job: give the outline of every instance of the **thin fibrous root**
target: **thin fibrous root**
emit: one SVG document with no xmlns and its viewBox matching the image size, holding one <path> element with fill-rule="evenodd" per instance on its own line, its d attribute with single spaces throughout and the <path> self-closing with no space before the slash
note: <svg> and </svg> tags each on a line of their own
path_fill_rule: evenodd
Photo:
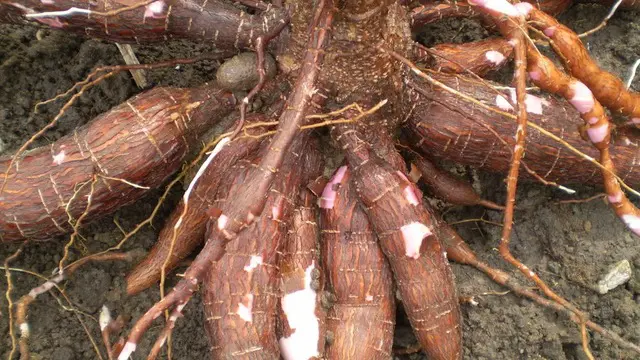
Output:
<svg viewBox="0 0 640 360">
<path fill-rule="evenodd" d="M 86 204 L 85 209 L 77 219 L 73 219 L 72 214 L 68 210 L 74 199 L 78 195 L 80 191 L 87 183 L 82 184 L 78 190 L 73 194 L 66 206 L 65 209 L 69 218 L 68 222 L 72 226 L 73 230 L 68 242 L 64 246 L 63 254 L 59 262 L 58 273 L 62 274 L 64 270 L 64 265 L 69 255 L 69 250 L 74 244 L 76 239 L 79 235 L 79 228 L 87 215 L 89 210 L 91 207 L 95 190 L 95 186 L 98 178 L 95 174 L 90 182 L 89 191 L 86 196 Z"/>
<path fill-rule="evenodd" d="M 256 69 L 259 77 L 258 82 L 241 101 L 240 106 L 240 117 L 236 126 L 230 137 L 231 141 L 235 138 L 243 127 L 245 122 L 247 109 L 250 102 L 263 88 L 267 80 L 265 66 L 265 50 L 268 43 L 277 35 L 281 32 L 288 23 L 289 22 L 282 22 L 275 30 L 269 34 L 261 35 L 255 39 L 255 47 L 257 58 L 256 65 Z"/>
<path fill-rule="evenodd" d="M 22 253 L 24 246 L 28 243 L 25 240 L 16 250 L 13 254 L 7 257 L 4 261 L 4 265 L 5 275 L 7 283 L 7 287 L 5 295 L 7 302 L 7 308 L 9 324 L 9 334 L 11 341 L 11 349 L 7 359 L 10 360 L 12 359 L 16 349 L 16 344 L 17 342 L 14 330 L 14 321 L 13 308 L 14 304 L 11 297 L 11 293 L 13 289 L 13 284 L 9 264 L 17 258 Z"/>
<path fill-rule="evenodd" d="M 37 297 L 47 292 L 53 288 L 58 286 L 61 282 L 67 279 L 79 268 L 89 262 L 118 261 L 131 261 L 137 256 L 138 250 L 134 250 L 124 253 L 117 253 L 113 252 L 108 254 L 89 256 L 85 257 L 66 267 L 63 272 L 59 272 L 47 281 L 39 286 L 34 288 L 27 294 L 21 297 L 16 305 L 16 322 L 21 334 L 19 344 L 21 359 L 29 359 L 29 349 L 30 327 L 27 319 L 28 315 L 28 309 L 31 303 L 35 301 Z"/>
<path fill-rule="evenodd" d="M 97 84 L 94 80 L 102 81 L 123 71 L 148 70 L 179 65 L 192 64 L 199 61 L 208 60 L 218 60 L 223 58 L 226 54 L 218 53 L 208 53 L 191 58 L 175 59 L 148 64 L 113 65 L 97 67 L 88 74 L 84 80 L 77 82 L 67 90 L 49 99 L 36 103 L 32 112 L 37 113 L 39 107 L 56 101 L 69 95 L 77 89 L 83 92 L 87 91 L 90 87 Z M 100 73 L 104 73 L 98 78 L 95 77 Z M 65 106 L 70 106 L 73 104 L 65 104 Z M 94 85 L 87 85 L 91 83 Z"/>
</svg>

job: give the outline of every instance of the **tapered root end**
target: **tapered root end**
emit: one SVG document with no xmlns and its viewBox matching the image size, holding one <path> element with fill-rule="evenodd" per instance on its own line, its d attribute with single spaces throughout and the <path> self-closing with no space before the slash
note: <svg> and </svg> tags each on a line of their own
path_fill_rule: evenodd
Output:
<svg viewBox="0 0 640 360">
<path fill-rule="evenodd" d="M 130 274 L 127 275 L 126 280 L 126 291 L 128 295 L 132 296 L 150 287 L 160 279 L 160 269 L 149 267 L 150 260 L 147 257 L 132 270 Z"/>
<path fill-rule="evenodd" d="M 483 199 L 481 199 L 478 203 L 478 204 L 487 208 L 499 211 L 504 211 L 505 209 L 505 207 L 501 205 L 499 205 L 491 201 Z"/>
<path fill-rule="evenodd" d="M 161 237 L 156 244 L 145 258 L 139 263 L 135 267 L 126 277 L 126 290 L 128 295 L 134 295 L 145 290 L 160 281 L 161 277 L 162 268 L 169 253 L 170 243 L 168 245 L 165 238 Z M 194 248 L 198 246 L 201 242 L 196 242 L 188 244 L 183 242 L 175 244 L 170 261 L 166 264 L 165 273 L 168 274 L 173 269 L 185 258 L 189 255 Z"/>
</svg>

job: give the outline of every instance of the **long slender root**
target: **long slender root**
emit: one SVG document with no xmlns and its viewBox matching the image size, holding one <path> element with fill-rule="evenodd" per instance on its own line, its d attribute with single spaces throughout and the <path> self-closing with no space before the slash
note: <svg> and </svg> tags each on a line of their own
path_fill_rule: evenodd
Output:
<svg viewBox="0 0 640 360">
<path fill-rule="evenodd" d="M 618 335 L 609 330 L 603 328 L 599 325 L 590 320 L 585 321 L 563 306 L 554 301 L 550 300 L 527 288 L 522 285 L 508 273 L 490 266 L 486 263 L 477 258 L 476 254 L 472 250 L 449 224 L 440 221 L 436 229 L 446 248 L 448 258 L 458 263 L 472 266 L 484 273 L 495 282 L 509 289 L 519 295 L 531 300 L 540 305 L 554 310 L 567 315 L 573 321 L 580 326 L 585 325 L 590 329 L 613 341 L 620 346 L 634 351 L 640 354 L 640 346 L 623 339 Z"/>
<path fill-rule="evenodd" d="M 640 122 L 640 94 L 628 90 L 623 82 L 614 75 L 601 69 L 591 57 L 577 34 L 557 21 L 552 17 L 538 10 L 532 9 L 528 14 L 530 23 L 549 37 L 551 46 L 559 55 L 569 73 L 583 83 L 592 91 L 595 98 L 603 105 L 612 110 L 629 116 L 632 121 Z"/>
</svg>

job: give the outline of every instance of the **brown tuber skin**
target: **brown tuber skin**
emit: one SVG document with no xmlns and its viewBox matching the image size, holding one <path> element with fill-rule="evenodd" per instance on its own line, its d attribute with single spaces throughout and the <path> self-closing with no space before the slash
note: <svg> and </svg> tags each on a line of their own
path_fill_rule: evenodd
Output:
<svg viewBox="0 0 640 360">
<path fill-rule="evenodd" d="M 165 272 L 171 271 L 198 246 L 203 243 L 208 218 L 207 211 L 214 203 L 214 197 L 221 182 L 234 176 L 229 176 L 233 171 L 232 166 L 241 159 L 245 158 L 259 147 L 260 139 L 256 137 L 239 137 L 223 147 L 195 184 L 190 195 L 186 212 L 184 210 L 184 198 L 173 211 L 161 231 L 155 244 L 143 261 L 138 264 L 127 277 L 127 294 L 133 295 L 149 287 L 160 280 L 162 267 L 169 253 L 173 239 L 175 238 L 171 259 L 167 262 Z M 252 116 L 249 122 L 256 121 L 263 121 L 265 116 Z M 174 228 L 179 220 L 181 225 L 176 229 L 174 236 Z"/>
<path fill-rule="evenodd" d="M 4 189 L 0 194 L 0 241 L 45 240 L 68 232 L 73 228 L 70 224 L 83 215 L 83 223 L 90 222 L 142 197 L 149 190 L 125 184 L 123 180 L 142 186 L 152 188 L 158 187 L 172 174 L 179 169 L 196 137 L 234 109 L 236 102 L 233 95 L 210 86 L 195 89 L 157 88 L 148 91 L 99 116 L 84 127 L 50 145 L 38 148 L 19 156 L 11 169 L 7 169 L 11 161 L 11 156 L 0 158 L 0 184 L 4 179 L 4 174 L 8 172 Z M 87 195 L 91 195 L 91 207 L 87 210 Z M 91 194 L 91 182 L 95 188 Z"/>
<path fill-rule="evenodd" d="M 328 296 L 324 290 L 326 281 L 322 267 L 318 251 L 319 233 L 317 218 L 318 213 L 315 203 L 315 197 L 307 188 L 301 188 L 298 195 L 298 204 L 293 213 L 279 263 L 282 296 L 278 310 L 278 321 L 277 334 L 283 359 L 296 359 L 300 358 L 319 359 L 325 359 L 327 306 Z M 307 317 L 298 316 L 290 322 L 285 311 L 291 306 L 301 308 L 300 298 L 310 294 L 315 295 L 315 301 L 311 304 L 307 302 L 303 305 L 314 308 L 314 314 L 306 313 Z M 310 337 L 317 331 L 319 335 L 315 346 L 300 341 Z M 304 346 L 298 347 L 286 347 L 289 342 L 298 342 Z M 309 288 L 305 282 L 309 282 Z"/>
<path fill-rule="evenodd" d="M 203 302 L 205 306 L 206 328 L 211 344 L 211 359 L 279 359 L 280 353 L 275 333 L 278 284 L 278 255 L 281 251 L 287 231 L 287 225 L 292 214 L 294 201 L 290 194 L 296 194 L 301 185 L 308 182 L 307 174 L 317 176 L 321 163 L 315 140 L 307 142 L 308 135 L 296 138 L 290 149 L 269 193 L 263 213 L 244 231 L 227 245 L 225 255 L 211 267 L 204 282 Z M 301 164 L 306 164 L 308 171 L 293 171 Z M 249 169 L 258 165 L 254 162 L 247 167 L 249 170 L 244 175 L 252 173 Z M 235 181 L 240 182 L 245 181 L 244 176 L 238 176 Z M 232 198 L 226 198 L 227 204 L 236 200 Z"/>
<path fill-rule="evenodd" d="M 176 2 L 165 0 L 140 2 L 129 0 L 108 1 L 104 0 L 93 1 L 85 0 L 55 0 L 48 4 L 39 0 L 18 0 L 9 2 L 0 2 L 0 23 L 23 23 L 27 21 L 37 22 L 51 27 L 117 42 L 141 44 L 162 43 L 170 39 L 183 39 L 208 42 L 222 50 L 230 50 L 252 48 L 256 39 L 261 36 L 274 36 L 287 22 L 286 13 L 281 9 L 273 8 L 260 15 L 250 15 L 224 2 L 213 0 L 205 2 L 190 0 Z M 25 15 L 48 12 L 64 11 L 72 8 L 89 9 L 94 12 L 110 12 L 120 10 L 117 14 L 104 15 L 79 13 L 64 16 L 26 17 Z M 138 4 L 143 5 L 124 11 L 125 8 Z"/>
<path fill-rule="evenodd" d="M 211 43 L 219 53 L 231 56 L 245 49 L 256 49 L 256 55 L 239 56 L 250 63 L 267 61 L 266 69 L 255 69 L 260 82 L 241 103 L 241 118 L 260 89 L 271 68 L 263 50 L 272 49 L 279 76 L 276 87 L 292 85 L 287 100 L 273 100 L 283 92 L 275 90 L 259 112 L 282 108 L 278 116 L 268 116 L 274 136 L 267 140 L 237 138 L 224 148 L 193 190 L 190 206 L 180 205 L 166 224 L 157 247 L 129 279 L 132 293 L 158 280 L 160 269 L 169 270 L 198 243 L 205 244 L 175 287 L 136 321 L 118 358 L 128 360 L 149 327 L 166 311 L 170 314 L 149 358 L 157 356 L 187 303 L 201 285 L 213 358 L 390 358 L 395 305 L 392 278 L 420 343 L 430 359 L 445 360 L 462 358 L 461 320 L 456 290 L 444 250 L 448 246 L 451 258 L 472 264 L 469 250 L 445 231 L 415 185 L 405 177 L 406 163 L 394 146 L 396 131 L 403 123 L 414 144 L 430 156 L 502 171 L 510 167 L 516 121 L 508 109 L 498 114 L 427 85 L 413 75 L 421 71 L 407 63 L 419 21 L 415 11 L 412 25 L 407 1 L 383 0 L 313 1 L 297 0 L 265 2 L 244 0 L 234 6 L 230 0 L 182 1 L 151 0 L 136 4 L 127 0 L 88 2 L 80 0 L 17 0 L 0 4 L 0 22 L 36 22 L 113 41 L 161 44 L 173 38 Z M 0 194 L 0 229 L 13 240 L 40 233 L 11 226 L 12 216 L 20 215 L 37 230 L 53 231 L 59 218 L 60 231 L 71 231 L 63 203 L 76 195 L 68 208 L 73 221 L 85 215 L 88 221 L 140 196 L 144 191 L 105 177 L 106 171 L 147 186 L 158 186 L 178 165 L 195 136 L 237 105 L 232 95 L 216 90 L 161 90 L 142 95 L 143 105 L 108 114 L 131 120 L 126 126 L 111 118 L 97 130 L 108 139 L 93 138 L 91 133 L 77 132 L 78 141 L 89 142 L 95 156 L 77 159 L 73 137 L 18 159 L 18 174 L 11 169 L 4 194 Z M 598 169 L 532 130 L 525 160 L 541 176 L 561 182 L 598 182 Z M 323 213 L 323 245 L 318 244 L 317 214 L 305 185 L 320 172 L 322 158 L 308 128 L 310 114 L 320 127 L 328 124 L 337 152 L 345 156 L 344 177 L 326 186 L 320 200 Z M 488 45 L 437 46 L 460 62 L 477 59 L 479 66 L 459 66 L 438 61 L 438 68 L 459 71 L 466 67 L 479 72 L 502 65 L 509 49 L 503 39 Z M 591 156 L 596 154 L 576 133 L 577 117 L 562 101 L 549 98 L 540 104 L 543 114 L 530 116 Z M 422 166 L 424 175 L 435 179 L 430 185 L 451 201 L 468 204 L 481 202 L 467 185 L 448 178 L 427 164 Z M 432 76 L 494 107 L 497 94 L 477 80 L 440 74 Z M 612 148 L 623 177 L 640 182 L 632 159 L 636 149 L 619 141 Z M 70 181 L 60 203 L 55 190 L 41 193 L 51 171 Z M 512 41 L 525 39 L 508 17 L 498 16 L 504 32 Z M 453 15 L 472 16 L 480 7 L 454 3 Z M 242 79 L 225 83 L 231 89 L 248 90 L 254 83 Z M 137 110 L 145 117 L 161 119 L 161 125 L 140 125 Z M 518 65 L 518 94 L 524 94 L 524 73 Z M 180 121 L 203 121 L 211 122 L 185 129 Z M 557 0 L 539 4 L 563 8 L 569 1 Z M 516 63 L 523 64 L 522 47 L 516 45 Z M 121 155 L 141 156 L 140 165 Z M 38 207 L 41 194 L 58 207 L 45 203 Z M 47 170 L 46 179 L 27 177 Z M 76 7 L 72 14 L 49 13 Z M 516 174 L 510 177 L 509 190 L 515 189 Z M 89 188 L 93 202 L 85 214 Z M 126 201 L 110 193 L 132 194 Z M 327 306 L 331 296 L 338 298 L 333 309 Z M 336 295 L 323 294 L 325 284 Z M 32 203 L 19 213 L 25 199 Z M 55 210 L 56 224 L 47 215 Z M 503 276 L 494 280 L 509 285 Z M 526 115 L 520 106 L 520 121 Z"/>
<path fill-rule="evenodd" d="M 462 341 L 459 306 L 452 273 L 442 245 L 437 237 L 433 235 L 434 217 L 422 202 L 421 194 L 414 184 L 409 181 L 402 171 L 391 165 L 374 153 L 359 131 L 348 125 L 340 125 L 332 129 L 332 135 L 344 149 L 349 166 L 353 172 L 353 182 L 360 200 L 378 237 L 381 247 L 391 266 L 406 311 L 415 333 L 423 349 L 431 359 L 441 360 L 460 359 L 462 355 Z"/>
<path fill-rule="evenodd" d="M 514 143 L 513 135 L 517 124 L 510 118 L 484 108 L 414 78 L 409 82 L 416 95 L 414 115 L 405 126 L 406 133 L 410 135 L 411 146 L 433 157 L 472 166 L 478 169 L 504 173 L 508 168 Z M 525 164 L 546 180 L 565 185 L 588 183 L 594 185 L 603 184 L 600 170 L 590 162 L 534 129 L 530 129 L 527 138 Z M 598 151 L 580 136 L 578 129 L 583 122 L 575 109 L 565 101 L 542 95 L 547 104 L 542 104 L 543 116 L 529 113 L 529 120 L 541 126 L 592 158 L 599 158 Z M 640 186 L 640 168 L 633 160 L 638 150 L 635 145 L 621 137 L 612 140 L 611 151 L 619 176 L 630 186 Z M 432 74 L 435 79 L 465 94 L 472 94 L 481 102 L 500 110 L 496 105 L 496 93 L 469 77 L 440 74 Z M 523 171 L 524 178 L 530 175 Z M 438 121 L 445 118 L 446 122 Z"/>
<path fill-rule="evenodd" d="M 336 190 L 335 199 L 330 208 L 321 197 L 320 201 L 322 209 L 322 251 L 324 267 L 328 277 L 328 284 L 336 299 L 327 316 L 327 330 L 333 335 L 333 341 L 327 345 L 326 359 L 389 359 L 392 355 L 391 351 L 395 321 L 395 301 L 392 275 L 388 263 L 381 250 L 376 236 L 366 214 L 359 203 L 349 172 L 346 166 L 336 172 L 345 174 L 340 181 L 332 186 Z"/>
</svg>

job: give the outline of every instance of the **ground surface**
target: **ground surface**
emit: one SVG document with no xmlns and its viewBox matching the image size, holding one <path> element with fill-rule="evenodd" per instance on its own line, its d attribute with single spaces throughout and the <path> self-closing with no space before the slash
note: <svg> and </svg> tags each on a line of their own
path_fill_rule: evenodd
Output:
<svg viewBox="0 0 640 360">
<path fill-rule="evenodd" d="M 578 204 L 556 204 L 567 196 L 536 184 L 521 186 L 518 196 L 518 209 L 512 247 L 515 254 L 538 273 L 560 293 L 591 314 L 594 320 L 636 343 L 640 343 L 640 271 L 636 271 L 630 282 L 602 296 L 591 289 L 612 264 L 627 258 L 635 269 L 640 268 L 640 244 L 624 228 L 602 200 Z M 0 25 L 0 151 L 11 152 L 55 115 L 60 103 L 41 108 L 37 115 L 30 115 L 35 102 L 47 99 L 81 79 L 96 65 L 121 63 L 119 53 L 114 45 L 53 31 Z M 580 350 L 578 328 L 564 317 L 512 295 L 480 295 L 486 293 L 504 291 L 472 268 L 454 265 L 460 296 L 475 296 L 478 306 L 463 305 L 465 359 L 587 359 Z M 160 297 L 157 287 L 129 299 L 124 292 L 124 276 L 132 266 L 123 262 L 87 265 L 65 284 L 65 291 L 77 312 L 66 310 L 48 293 L 31 305 L 29 319 L 32 326 L 31 350 L 34 359 L 90 359 L 98 357 L 78 319 L 82 320 L 102 350 L 96 318 L 103 303 L 115 313 L 137 318 Z M 640 13 L 619 12 L 604 30 L 589 38 L 590 49 L 603 66 L 625 79 L 630 66 L 640 55 Z M 39 144 L 46 144 L 138 91 L 128 74 L 122 74 L 92 89 Z M 186 317 L 178 322 L 173 342 L 174 359 L 196 359 L 206 357 L 208 344 L 203 330 L 201 305 L 197 295 L 185 310 Z M 472 222 L 456 226 L 478 254 L 492 264 L 512 272 L 500 259 L 495 250 L 501 228 L 486 223 Z M 63 239 L 54 242 L 30 244 L 13 266 L 49 275 L 62 254 Z M 148 75 L 154 84 L 179 86 L 194 85 L 212 79 L 215 63 L 201 63 L 191 66 L 155 71 Z M 84 245 L 73 250 L 76 255 L 95 252 L 117 243 L 121 234 L 111 216 L 84 229 Z M 426 37 L 428 41 L 469 41 L 484 32 L 466 21 L 454 21 L 447 25 L 438 26 Z M 594 27 L 608 10 L 591 4 L 571 8 L 561 19 L 579 32 Z M 195 55 L 201 51 L 198 47 L 176 44 L 157 48 L 140 47 L 136 50 L 142 62 Z M 149 214 L 157 198 L 156 192 L 135 205 L 118 211 L 116 218 L 125 229 L 131 229 Z M 154 228 L 147 228 L 130 240 L 128 248 L 150 248 L 166 216 L 180 195 L 176 192 L 163 208 Z M 595 335 L 591 342 L 592 349 L 599 359 L 627 359 L 638 358 Z M 498 201 L 505 199 L 501 177 L 479 173 L 476 181 L 486 197 Z M 7 303 L 3 295 L 0 301 L 0 356 L 5 359 L 11 346 L 8 337 Z M 13 273 L 15 288 L 11 298 L 17 299 L 42 281 L 24 273 Z M 449 221 L 482 217 L 484 210 L 479 208 L 451 208 L 444 217 Z M 405 320 L 400 319 L 396 338 L 399 346 L 413 345 L 413 338 Z M 146 353 L 159 328 L 155 326 L 145 337 L 138 354 Z M 575 187 L 578 191 L 574 198 L 585 198 L 597 193 L 597 189 Z M 13 245 L 0 248 L 0 260 L 15 250 Z M 488 220 L 501 221 L 500 213 L 488 212 L 483 217 Z M 7 282 L 1 277 L 0 290 L 5 291 Z M 403 358 L 422 359 L 423 355 L 415 354 Z M 635 80 L 635 88 L 640 90 L 640 80 Z"/>
</svg>

